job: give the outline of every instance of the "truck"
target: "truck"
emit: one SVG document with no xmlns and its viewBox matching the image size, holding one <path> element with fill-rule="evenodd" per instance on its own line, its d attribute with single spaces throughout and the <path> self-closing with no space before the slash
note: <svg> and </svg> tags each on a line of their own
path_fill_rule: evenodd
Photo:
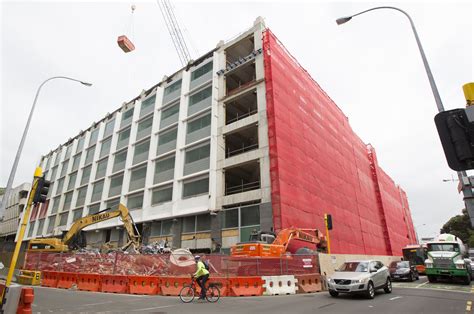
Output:
<svg viewBox="0 0 474 314">
<path fill-rule="evenodd" d="M 451 234 L 441 234 L 433 241 L 427 242 L 427 253 L 428 257 L 425 261 L 425 271 L 428 278 L 429 282 L 435 282 L 439 279 L 445 278 L 448 279 L 461 279 L 464 284 L 469 285 L 471 281 L 471 265 L 469 259 L 465 258 L 467 255 L 466 248 L 461 240 L 457 237 Z"/>
<path fill-rule="evenodd" d="M 422 244 L 413 244 L 405 246 L 402 250 L 403 259 L 410 262 L 411 264 L 415 266 L 419 274 L 425 274 L 426 268 L 424 263 L 428 256 L 427 253 L 427 247 L 424 243 Z"/>
<path fill-rule="evenodd" d="M 117 210 L 106 209 L 97 213 L 86 216 L 79 219 L 74 222 L 69 230 L 60 238 L 55 237 L 31 239 L 28 244 L 28 252 L 68 252 L 80 248 L 85 245 L 84 241 L 80 241 L 80 234 L 83 229 L 91 225 L 117 217 L 122 221 L 127 232 L 128 236 L 128 242 L 120 249 L 125 251 L 130 248 L 134 251 L 138 251 L 141 243 L 141 237 L 127 207 L 120 203 Z"/>
</svg>

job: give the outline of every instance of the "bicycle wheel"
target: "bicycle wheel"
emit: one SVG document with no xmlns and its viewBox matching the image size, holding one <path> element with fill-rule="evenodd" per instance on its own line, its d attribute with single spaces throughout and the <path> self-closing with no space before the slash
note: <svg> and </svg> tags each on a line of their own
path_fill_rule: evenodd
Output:
<svg viewBox="0 0 474 314">
<path fill-rule="evenodd" d="M 207 301 L 213 303 L 217 302 L 220 298 L 220 291 L 218 287 L 214 286 L 210 286 L 207 291 L 206 293 L 206 297 Z"/>
<path fill-rule="evenodd" d="M 184 286 L 181 290 L 179 294 L 179 296 L 182 302 L 187 303 L 189 303 L 193 301 L 195 296 L 195 292 L 193 288 L 190 286 Z"/>
</svg>

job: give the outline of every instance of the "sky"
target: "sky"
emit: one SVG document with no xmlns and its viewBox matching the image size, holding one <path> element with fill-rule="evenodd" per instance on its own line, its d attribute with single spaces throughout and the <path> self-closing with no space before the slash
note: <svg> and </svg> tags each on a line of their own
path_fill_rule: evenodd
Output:
<svg viewBox="0 0 474 314">
<path fill-rule="evenodd" d="M 415 227 L 420 238 L 434 236 L 449 218 L 460 213 L 464 206 L 455 181 L 442 182 L 447 179 L 456 178 L 456 173 L 448 168 L 433 120 L 437 110 L 410 25 L 405 16 L 393 10 L 379 10 L 362 15 L 339 27 L 334 20 L 378 5 L 396 6 L 408 12 L 414 21 L 446 109 L 465 107 L 462 85 L 473 81 L 473 24 L 474 6 L 472 1 L 442 1 L 403 1 L 399 2 L 339 1 L 172 1 L 176 13 L 194 59 L 215 47 L 220 40 L 228 40 L 251 27 L 257 16 L 262 16 L 268 26 L 349 118 L 351 126 L 361 139 L 375 147 L 380 165 L 407 193 Z M 0 187 L 6 184 L 36 91 L 41 82 L 52 76 L 63 75 L 94 83 L 91 88 L 66 80 L 54 80 L 46 84 L 41 92 L 15 178 L 14 186 L 30 180 L 41 157 L 138 95 L 181 67 L 156 1 L 0 1 L 1 26 L 0 143 Z M 137 47 L 134 52 L 125 55 L 116 44 L 117 36 L 128 35 Z M 133 3 L 137 7 L 132 18 L 131 9 Z"/>
</svg>

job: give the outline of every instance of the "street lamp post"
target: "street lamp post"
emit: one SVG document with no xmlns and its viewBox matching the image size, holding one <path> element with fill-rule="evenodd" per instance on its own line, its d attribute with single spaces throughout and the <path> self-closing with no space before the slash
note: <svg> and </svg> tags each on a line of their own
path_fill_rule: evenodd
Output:
<svg viewBox="0 0 474 314">
<path fill-rule="evenodd" d="M 411 18 L 408 13 L 396 7 L 390 6 L 380 6 L 365 10 L 350 16 L 338 18 L 335 22 L 339 25 L 346 23 L 356 16 L 372 11 L 382 9 L 389 9 L 399 11 L 407 17 L 409 21 L 416 40 L 425 69 L 437 107 L 439 112 L 443 112 L 444 108 L 433 76 L 416 29 L 412 19 Z M 465 171 L 457 171 L 458 177 L 462 185 L 462 189 L 466 208 L 468 211 L 471 221 L 471 225 L 474 226 L 474 194 L 472 190 L 472 186 L 469 181 L 469 180 Z"/>
<path fill-rule="evenodd" d="M 15 158 L 14 163 L 11 170 L 5 191 L 2 202 L 0 205 L 0 221 L 3 217 L 7 201 L 10 195 L 14 178 L 15 176 L 19 161 L 24 144 L 28 132 L 29 126 L 31 121 L 38 97 L 42 87 L 49 81 L 56 79 L 64 79 L 73 81 L 78 82 L 86 86 L 92 86 L 92 84 L 72 78 L 64 76 L 56 76 L 49 78 L 42 82 L 42 84 L 38 87 L 32 106 L 21 140 Z"/>
</svg>

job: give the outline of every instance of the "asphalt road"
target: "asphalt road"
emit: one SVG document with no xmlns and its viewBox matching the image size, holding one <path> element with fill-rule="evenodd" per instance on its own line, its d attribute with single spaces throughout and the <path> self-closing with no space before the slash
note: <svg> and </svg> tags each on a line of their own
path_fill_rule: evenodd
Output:
<svg viewBox="0 0 474 314">
<path fill-rule="evenodd" d="M 368 300 L 358 296 L 341 296 L 337 298 L 333 298 L 326 292 L 285 296 L 247 297 L 233 297 L 221 298 L 218 303 L 213 304 L 205 302 L 195 301 L 190 304 L 182 304 L 178 297 L 124 295 L 63 290 L 50 288 L 36 287 L 35 292 L 35 298 L 33 306 L 33 313 L 56 313 L 60 312 L 79 313 L 199 313 L 358 313 L 444 313 L 471 313 L 471 307 L 474 300 L 474 293 L 418 288 L 394 288 L 392 294 L 386 294 L 382 291 L 377 293 L 375 299 Z"/>
</svg>

